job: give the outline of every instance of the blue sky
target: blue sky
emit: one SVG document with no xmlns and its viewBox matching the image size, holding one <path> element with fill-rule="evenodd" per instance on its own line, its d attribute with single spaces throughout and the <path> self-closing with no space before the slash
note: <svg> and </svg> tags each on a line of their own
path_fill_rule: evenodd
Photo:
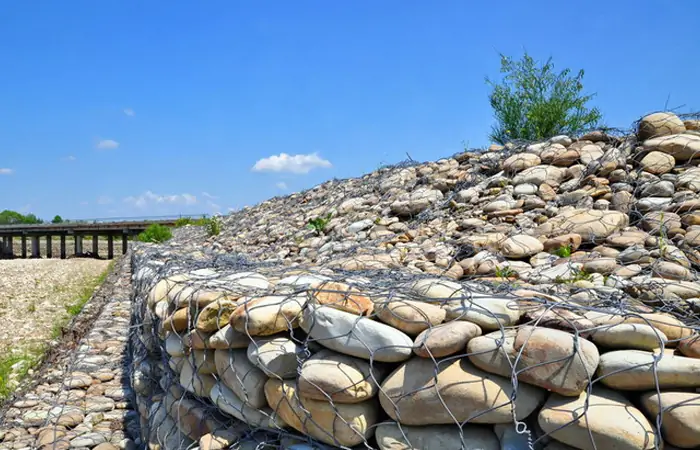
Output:
<svg viewBox="0 0 700 450">
<path fill-rule="evenodd" d="M 226 211 L 315 185 L 328 179 L 358 176 L 410 154 L 416 160 L 433 160 L 460 151 L 464 141 L 472 147 L 486 145 L 492 119 L 484 76 L 498 76 L 499 52 L 518 56 L 524 49 L 540 60 L 552 55 L 558 68 L 586 69 L 585 89 L 598 94 L 593 103 L 602 109 L 607 125 L 627 127 L 643 113 L 676 106 L 681 113 L 700 109 L 699 2 L 608 1 L 604 2 L 506 1 L 495 2 L 382 0 L 332 1 L 209 1 L 205 2 L 46 0 L 30 2 L 1 2 L 0 19 L 0 207 L 34 213 L 42 217 L 97 218 Z"/>
</svg>

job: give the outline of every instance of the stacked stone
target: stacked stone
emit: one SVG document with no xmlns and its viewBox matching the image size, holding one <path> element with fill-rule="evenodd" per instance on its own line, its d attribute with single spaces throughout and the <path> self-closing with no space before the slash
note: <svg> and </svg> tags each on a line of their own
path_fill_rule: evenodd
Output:
<svg viewBox="0 0 700 450">
<path fill-rule="evenodd" d="M 695 329 L 668 312 L 653 312 L 639 303 L 594 308 L 537 291 L 521 289 L 505 294 L 471 283 L 461 283 L 440 278 L 406 277 L 379 272 L 351 273 L 326 269 L 285 269 L 265 263 L 238 269 L 235 264 L 187 265 L 187 250 L 171 246 L 166 258 L 159 261 L 147 248 L 137 248 L 135 280 L 134 385 L 144 438 L 151 448 L 255 448 L 259 445 L 293 450 L 318 448 L 435 449 L 574 449 L 613 448 L 617 449 L 696 448 L 700 443 L 700 340 Z"/>
</svg>

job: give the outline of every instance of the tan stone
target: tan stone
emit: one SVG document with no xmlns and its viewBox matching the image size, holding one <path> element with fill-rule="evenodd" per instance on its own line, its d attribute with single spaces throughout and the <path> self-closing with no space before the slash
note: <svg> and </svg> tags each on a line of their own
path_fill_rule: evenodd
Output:
<svg viewBox="0 0 700 450">
<path fill-rule="evenodd" d="M 414 344 L 413 352 L 417 355 L 424 358 L 440 358 L 464 351 L 469 340 L 477 336 L 481 335 L 482 331 L 479 326 L 471 322 L 458 320 L 442 324 L 428 329 L 419 334 L 416 338 Z"/>
<path fill-rule="evenodd" d="M 420 427 L 409 426 L 405 425 L 401 426 L 396 423 L 382 423 L 377 427 L 376 438 L 379 450 L 447 450 L 451 449 L 470 450 L 500 450 L 501 446 L 495 433 L 487 427 L 467 424 L 460 428 L 454 425 L 436 425 Z"/>
<path fill-rule="evenodd" d="M 572 233 L 579 234 L 584 242 L 589 242 L 596 239 L 606 238 L 628 224 L 628 215 L 615 211 L 608 211 L 592 210 L 574 209 L 561 213 L 554 217 L 544 224 L 539 226 L 537 230 L 541 234 L 548 234 L 556 231 L 557 234 Z"/>
<path fill-rule="evenodd" d="M 505 257 L 517 259 L 529 257 L 542 251 L 544 248 L 542 243 L 534 237 L 526 235 L 516 235 L 508 238 L 501 244 L 501 252 Z"/>
<path fill-rule="evenodd" d="M 664 333 L 652 326 L 638 323 L 621 323 L 614 325 L 608 325 L 597 328 L 591 335 L 591 338 L 597 345 L 617 349 L 629 349 L 652 350 L 664 348 L 668 339 Z"/>
<path fill-rule="evenodd" d="M 283 427 L 286 425 L 279 416 L 279 411 L 275 412 L 269 407 L 258 409 L 244 402 L 224 384 L 219 382 L 214 385 L 211 390 L 211 399 L 214 404 L 224 412 L 242 421 L 249 426 L 254 428 L 259 427 L 273 428 L 278 427 Z"/>
<path fill-rule="evenodd" d="M 582 242 L 581 236 L 574 233 L 565 234 L 548 239 L 543 243 L 544 251 L 551 252 L 556 251 L 563 247 L 567 247 L 573 252 L 577 250 L 580 246 Z"/>
<path fill-rule="evenodd" d="M 700 359 L 664 354 L 659 358 L 654 368 L 655 353 L 637 350 L 619 350 L 602 354 L 596 375 L 604 385 L 614 389 L 623 390 L 645 390 L 656 389 L 657 381 L 660 389 L 700 387 Z"/>
<path fill-rule="evenodd" d="M 668 112 L 658 112 L 647 115 L 640 120 L 637 133 L 640 140 L 644 141 L 650 138 L 669 135 L 678 133 L 682 133 L 686 129 L 683 122 L 675 114 Z"/>
<path fill-rule="evenodd" d="M 375 306 L 378 318 L 384 322 L 410 335 L 416 335 L 428 328 L 442 323 L 446 315 L 446 311 L 438 306 L 424 302 L 408 300 L 394 300 L 387 303 L 381 303 Z"/>
<path fill-rule="evenodd" d="M 298 327 L 298 321 L 302 310 L 306 303 L 307 299 L 303 294 L 293 296 L 269 296 L 251 299 L 245 298 L 240 301 L 238 306 L 231 314 L 229 319 L 231 325 L 236 331 L 253 336 L 268 336 L 283 332 Z"/>
<path fill-rule="evenodd" d="M 380 384 L 386 375 L 386 371 L 376 366 L 373 371 L 369 362 L 338 353 L 325 349 L 315 354 L 302 365 L 297 384 L 299 395 L 305 398 L 323 401 L 332 401 L 336 403 L 359 403 L 376 396 Z"/>
<path fill-rule="evenodd" d="M 188 330 L 189 324 L 190 312 L 189 308 L 183 308 L 176 311 L 167 317 L 163 323 L 163 331 L 171 331 L 181 333 Z"/>
<path fill-rule="evenodd" d="M 351 447 L 360 444 L 373 436 L 375 430 L 374 426 L 378 419 L 378 408 L 376 400 L 369 400 L 361 403 L 351 404 L 333 404 L 323 401 L 309 399 L 296 395 L 297 386 L 294 381 L 270 379 L 265 386 L 265 392 L 268 403 L 287 424 L 297 430 L 330 445 L 339 445 Z"/>
<path fill-rule="evenodd" d="M 374 305 L 370 298 L 355 288 L 343 283 L 326 281 L 310 285 L 313 291 L 311 301 L 317 304 L 324 305 L 355 314 L 360 315 L 371 315 Z"/>
<path fill-rule="evenodd" d="M 457 420 L 485 424 L 506 423 L 512 420 L 513 404 L 510 400 L 513 387 L 509 379 L 484 372 L 473 365 L 465 358 L 444 361 L 436 368 L 432 359 L 414 358 L 399 366 L 384 382 L 379 397 L 383 410 L 393 419 L 407 425 L 454 424 Z M 530 415 L 544 398 L 544 390 L 521 383 L 515 402 L 516 417 L 520 420 Z"/>
<path fill-rule="evenodd" d="M 671 444 L 683 448 L 695 448 L 700 445 L 700 394 L 684 392 L 660 392 L 652 391 L 641 396 L 642 405 L 649 413 L 649 418 L 655 421 L 662 409 L 662 433 L 665 440 Z"/>
<path fill-rule="evenodd" d="M 643 170 L 650 173 L 658 175 L 664 174 L 670 172 L 675 166 L 675 158 L 668 154 L 657 151 L 652 151 L 645 155 L 640 162 L 640 165 Z"/>
<path fill-rule="evenodd" d="M 597 258 L 583 263 L 582 270 L 587 273 L 597 273 L 607 275 L 614 272 L 618 267 L 616 259 L 612 258 Z"/>
<path fill-rule="evenodd" d="M 636 408 L 621 394 L 601 387 L 596 383 L 590 396 L 585 392 L 575 398 L 552 394 L 538 415 L 538 422 L 543 431 L 559 441 L 582 450 L 600 450 L 605 449 L 628 450 L 654 450 L 655 433 L 652 426 L 642 413 Z"/>
<path fill-rule="evenodd" d="M 529 168 L 539 165 L 541 161 L 540 157 L 534 154 L 530 153 L 519 153 L 511 156 L 507 158 L 503 161 L 502 166 L 503 170 L 510 173 L 516 173 Z"/>
<path fill-rule="evenodd" d="M 233 350 L 225 349 L 221 349 L 214 352 L 214 357 L 217 373 L 221 382 L 234 392 L 241 400 L 255 408 L 263 408 L 266 404 L 264 393 L 264 385 L 268 378 L 266 374 L 252 363 L 247 356 L 247 351 L 242 349 Z"/>
<path fill-rule="evenodd" d="M 233 329 L 230 324 L 228 324 L 218 331 L 212 334 L 208 341 L 209 348 L 216 349 L 226 349 L 230 348 L 234 349 L 247 348 L 251 340 L 249 335 L 240 332 Z"/>
<path fill-rule="evenodd" d="M 644 148 L 647 150 L 654 150 L 668 154 L 674 157 L 678 161 L 687 161 L 700 158 L 700 136 L 684 133 L 682 134 L 675 134 L 649 139 L 644 142 Z"/>
<path fill-rule="evenodd" d="M 230 300 L 222 299 L 224 300 L 218 300 L 205 306 L 198 314 L 195 326 L 197 330 L 205 332 L 215 332 L 228 324 L 230 315 L 237 308 L 237 303 Z"/>
<path fill-rule="evenodd" d="M 678 344 L 678 350 L 685 356 L 695 358 L 700 358 L 700 336 L 694 334 L 694 336 L 681 340 Z"/>
</svg>

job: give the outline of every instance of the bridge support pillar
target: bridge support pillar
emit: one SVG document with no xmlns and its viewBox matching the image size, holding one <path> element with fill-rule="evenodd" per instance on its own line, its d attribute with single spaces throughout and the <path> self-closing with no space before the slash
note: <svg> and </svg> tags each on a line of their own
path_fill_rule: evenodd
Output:
<svg viewBox="0 0 700 450">
<path fill-rule="evenodd" d="M 128 237 L 129 237 L 127 233 L 124 233 L 122 236 L 122 254 L 126 254 L 128 249 Z"/>
<path fill-rule="evenodd" d="M 108 254 L 107 258 L 111 260 L 112 259 L 114 258 L 114 237 L 111 233 L 107 236 L 108 248 Z"/>
<path fill-rule="evenodd" d="M 66 237 L 65 235 L 61 235 L 60 238 L 60 258 L 62 259 L 66 259 Z"/>
<path fill-rule="evenodd" d="M 41 257 L 40 246 L 40 237 L 38 236 L 32 236 L 31 241 L 32 239 L 32 258 L 39 258 Z"/>
<path fill-rule="evenodd" d="M 24 235 L 22 235 L 21 238 L 21 257 L 23 258 L 27 258 L 27 237 Z"/>
<path fill-rule="evenodd" d="M 98 247 L 99 241 L 99 236 L 95 233 L 92 237 L 92 249 L 93 257 L 98 258 L 99 254 L 99 245 Z"/>
<path fill-rule="evenodd" d="M 83 236 L 81 235 L 76 235 L 78 234 L 74 235 L 74 252 L 76 256 L 81 255 L 83 252 L 82 243 L 83 245 Z"/>
<path fill-rule="evenodd" d="M 53 254 L 52 249 L 52 237 L 51 235 L 47 235 L 46 238 L 46 256 L 48 259 L 52 258 Z"/>
</svg>

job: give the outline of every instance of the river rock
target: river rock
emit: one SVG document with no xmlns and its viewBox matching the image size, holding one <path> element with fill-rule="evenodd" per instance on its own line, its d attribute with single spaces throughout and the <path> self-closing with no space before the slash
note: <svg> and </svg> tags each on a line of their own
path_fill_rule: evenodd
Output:
<svg viewBox="0 0 700 450">
<path fill-rule="evenodd" d="M 442 323 L 446 315 L 446 311 L 438 306 L 429 303 L 409 300 L 394 300 L 387 303 L 381 303 L 376 307 L 377 317 L 385 323 L 410 335 L 416 335 L 428 328 Z"/>
<path fill-rule="evenodd" d="M 371 438 L 375 431 L 374 424 L 378 421 L 379 412 L 376 400 L 371 400 L 360 403 L 350 404 L 336 404 L 305 398 L 296 394 L 297 387 L 294 381 L 270 379 L 265 386 L 265 392 L 268 403 L 287 424 L 295 429 L 327 444 L 351 447 L 362 443 Z"/>
<path fill-rule="evenodd" d="M 692 159 L 696 159 L 700 157 L 700 136 L 688 134 L 673 134 L 671 135 L 653 138 L 645 141 L 644 146 L 645 150 L 662 152 L 671 155 L 678 161 L 688 161 Z"/>
<path fill-rule="evenodd" d="M 323 401 L 332 401 L 336 403 L 359 403 L 374 397 L 377 393 L 386 373 L 381 367 L 377 367 L 373 370 L 368 361 L 362 360 L 325 349 L 317 353 L 307 360 L 302 365 L 298 380 L 298 390 L 300 395 L 306 398 Z"/>
<path fill-rule="evenodd" d="M 601 382 L 611 388 L 621 390 L 646 390 L 655 389 L 658 382 L 659 389 L 688 388 L 700 387 L 700 359 L 666 354 L 656 355 L 652 353 L 638 350 L 619 350 L 605 353 L 601 356 L 599 366 L 596 375 L 601 378 Z M 656 371 L 654 369 L 654 361 L 657 357 Z"/>
<path fill-rule="evenodd" d="M 544 247 L 542 243 L 534 237 L 526 235 L 516 235 L 505 240 L 501 245 L 501 253 L 508 258 L 518 259 L 532 256 L 544 250 Z"/>
<path fill-rule="evenodd" d="M 296 375 L 300 356 L 299 354 L 303 348 L 287 337 L 283 336 L 274 336 L 276 337 L 257 338 L 250 342 L 246 354 L 251 363 L 260 369 L 269 377 L 292 378 Z"/>
<path fill-rule="evenodd" d="M 214 357 L 216 370 L 221 382 L 234 392 L 241 400 L 249 404 L 254 408 L 263 408 L 266 404 L 264 393 L 264 384 L 268 378 L 266 374 L 252 363 L 247 355 L 247 351 L 242 349 L 234 350 L 225 349 L 215 350 Z"/>
<path fill-rule="evenodd" d="M 543 431 L 556 440 L 582 450 L 612 449 L 621 450 L 651 450 L 655 448 L 655 434 L 652 426 L 643 414 L 619 393 L 601 387 L 595 384 L 590 397 L 586 391 L 575 397 L 567 397 L 555 394 L 551 395 L 539 413 L 538 422 Z"/>
<path fill-rule="evenodd" d="M 447 320 L 463 320 L 475 323 L 484 330 L 494 330 L 499 329 L 503 326 L 512 326 L 519 320 L 521 313 L 516 297 L 500 297 L 474 293 L 471 299 L 457 300 L 451 300 L 445 303 L 443 307 L 447 310 Z"/>
<path fill-rule="evenodd" d="M 257 409 L 244 402 L 232 391 L 227 386 L 222 383 L 215 383 L 211 390 L 211 397 L 212 401 L 217 407 L 223 411 L 253 427 L 266 427 L 273 428 L 277 426 L 284 426 L 284 424 L 277 415 L 273 410 L 269 408 Z"/>
<path fill-rule="evenodd" d="M 675 158 L 668 154 L 657 151 L 651 151 L 644 156 L 640 162 L 640 165 L 642 169 L 650 173 L 660 175 L 670 172 L 675 166 Z"/>
<path fill-rule="evenodd" d="M 498 439 L 493 430 L 484 426 L 465 424 L 460 431 L 459 426 L 441 425 L 435 425 L 420 427 L 401 425 L 394 423 L 381 423 L 376 430 L 376 439 L 380 450 L 446 450 L 450 449 L 471 450 L 501 450 Z"/>
<path fill-rule="evenodd" d="M 620 323 L 618 324 L 599 327 L 591 334 L 591 338 L 597 345 L 615 349 L 629 349 L 652 350 L 664 348 L 668 339 L 666 335 L 655 327 L 649 325 L 636 323 Z"/>
<path fill-rule="evenodd" d="M 582 338 L 560 330 L 524 326 L 516 330 L 497 331 L 471 340 L 467 346 L 468 358 L 480 369 L 509 378 L 513 372 L 512 368 L 518 358 L 517 372 L 519 380 L 568 396 L 575 396 L 585 390 L 598 365 L 599 357 L 598 350 L 594 344 Z"/>
<path fill-rule="evenodd" d="M 627 215 L 617 211 L 607 211 L 578 209 L 574 209 L 569 211 L 561 213 L 538 227 L 537 232 L 543 234 L 548 234 L 556 231 L 557 234 L 574 233 L 579 234 L 584 242 L 590 242 L 598 239 L 605 238 L 624 227 L 628 225 L 629 220 Z"/>
<path fill-rule="evenodd" d="M 212 334 L 208 340 L 209 348 L 216 349 L 226 349 L 230 348 L 235 349 L 247 348 L 251 341 L 251 337 L 248 335 L 235 330 L 230 324 L 226 324 L 223 328 Z"/>
<path fill-rule="evenodd" d="M 346 284 L 342 283 L 327 281 L 312 284 L 310 293 L 312 302 L 316 304 L 323 305 L 331 307 L 358 315 L 371 315 L 374 305 L 368 296 L 364 295 L 357 289 Z"/>
<path fill-rule="evenodd" d="M 382 362 L 398 362 L 408 359 L 411 355 L 413 342 L 410 337 L 401 331 L 388 325 L 363 317 L 331 307 L 308 304 L 304 312 L 301 327 L 313 340 L 330 349 L 355 357 Z"/>
<path fill-rule="evenodd" d="M 695 448 L 700 446 L 700 394 L 687 392 L 660 392 L 652 391 L 641 396 L 641 403 L 648 412 L 650 421 L 655 419 L 663 408 L 662 421 L 662 431 L 665 441 L 680 448 Z"/>
<path fill-rule="evenodd" d="M 539 165 L 541 161 L 540 157 L 534 154 L 530 153 L 519 153 L 511 156 L 507 158 L 503 161 L 502 166 L 503 170 L 510 173 L 516 173 L 535 166 Z"/>
<path fill-rule="evenodd" d="M 237 303 L 228 299 L 222 299 L 211 303 L 204 307 L 198 314 L 195 326 L 197 330 L 204 332 L 214 332 L 222 328 L 229 323 L 230 316 L 237 307 Z"/>
<path fill-rule="evenodd" d="M 547 165 L 538 165 L 525 169 L 514 177 L 512 181 L 513 185 L 517 185 L 527 183 L 535 184 L 539 186 L 543 183 L 548 182 L 558 184 L 564 180 L 566 173 L 564 169 L 558 167 Z"/>
<path fill-rule="evenodd" d="M 413 358 L 400 366 L 383 382 L 379 397 L 383 409 L 393 419 L 405 425 L 418 425 L 451 424 L 468 420 L 474 423 L 487 424 L 506 423 L 512 420 L 513 405 L 510 399 L 513 387 L 509 379 L 484 372 L 473 365 L 465 358 L 444 361 L 436 368 L 432 359 Z M 544 390 L 521 383 L 516 400 L 516 415 L 519 421 L 531 414 L 544 398 Z"/>
<path fill-rule="evenodd" d="M 476 324 L 466 321 L 452 321 L 425 330 L 415 338 L 413 352 L 417 355 L 424 358 L 440 358 L 460 352 L 465 351 L 467 343 L 473 338 L 482 334 L 481 328 Z"/>
<path fill-rule="evenodd" d="M 252 336 L 268 336 L 290 330 L 298 326 L 298 320 L 307 301 L 306 295 L 295 295 L 293 296 L 269 296 L 241 301 L 238 307 L 230 314 L 230 325 L 238 332 Z"/>
<path fill-rule="evenodd" d="M 675 114 L 668 112 L 657 112 L 646 116 L 641 119 L 638 125 L 638 129 L 637 133 L 640 140 L 644 141 L 650 138 L 680 133 L 686 130 L 684 123 Z"/>
</svg>

